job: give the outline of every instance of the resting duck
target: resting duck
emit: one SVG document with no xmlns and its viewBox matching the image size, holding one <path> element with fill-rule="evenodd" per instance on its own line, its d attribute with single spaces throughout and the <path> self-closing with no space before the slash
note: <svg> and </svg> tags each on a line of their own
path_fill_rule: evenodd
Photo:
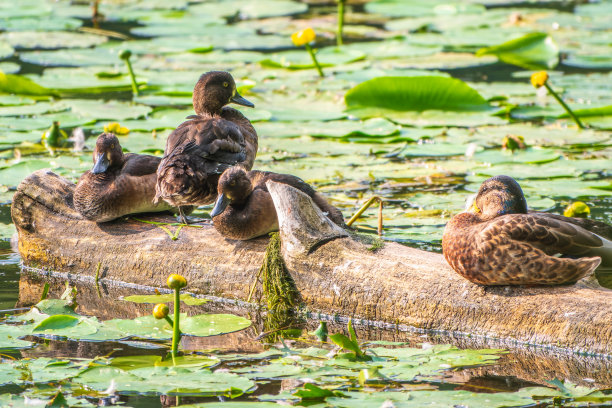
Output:
<svg viewBox="0 0 612 408">
<path fill-rule="evenodd" d="M 470 281 L 485 285 L 544 285 L 572 283 L 592 273 L 603 261 L 605 267 L 612 266 L 612 241 L 592 231 L 605 232 L 609 226 L 600 222 L 575 218 L 569 218 L 541 212 L 528 212 L 526 200 L 518 183 L 509 176 L 496 176 L 485 181 L 481 186 L 471 208 L 453 217 L 445 229 L 442 242 L 444 256 L 455 271 Z"/>
<path fill-rule="evenodd" d="M 231 239 L 246 240 L 257 237 L 278 229 L 278 219 L 273 201 L 265 183 L 270 180 L 289 185 L 296 188 L 310 196 L 316 205 L 335 223 L 340 226 L 344 226 L 344 220 L 341 212 L 336 208 L 327 202 L 323 195 L 319 194 L 308 184 L 296 176 L 254 170 L 248 172 L 239 165 L 226 170 L 219 179 L 218 188 L 218 197 L 211 214 L 214 226 L 221 234 Z"/>
<path fill-rule="evenodd" d="M 93 155 L 94 167 L 80 177 L 73 195 L 74 208 L 86 219 L 97 222 L 103 222 L 110 221 L 125 215 L 134 213 L 166 211 L 172 208 L 167 203 L 153 204 L 153 199 L 155 194 L 156 172 L 161 159 L 150 155 L 124 154 L 116 136 L 111 133 L 102 133 L 97 140 Z"/>
<path fill-rule="evenodd" d="M 237 110 L 226 106 L 229 102 L 254 108 L 253 104 L 238 94 L 234 80 L 228 72 L 212 71 L 202 75 L 195 86 L 193 94 L 193 104 L 196 115 L 189 116 L 187 121 L 183 123 L 172 132 L 168 138 L 163 158 L 157 172 L 158 176 L 155 198 L 156 202 L 161 199 L 174 206 L 178 206 L 182 221 L 187 223 L 183 206 L 211 204 L 216 199 L 218 179 L 224 170 L 238 163 L 248 169 L 252 169 L 258 146 L 258 140 L 256 132 L 248 119 Z"/>
</svg>

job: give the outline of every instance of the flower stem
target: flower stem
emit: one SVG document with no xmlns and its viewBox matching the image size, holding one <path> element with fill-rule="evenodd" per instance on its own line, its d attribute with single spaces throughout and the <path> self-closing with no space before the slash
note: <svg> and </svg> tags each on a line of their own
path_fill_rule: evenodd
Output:
<svg viewBox="0 0 612 408">
<path fill-rule="evenodd" d="M 339 46 L 343 45 L 343 35 L 344 17 L 346 0 L 338 0 L 338 6 L 337 29 L 337 36 L 336 38 L 337 42 L 337 46 Z"/>
<path fill-rule="evenodd" d="M 130 61 L 128 57 L 125 61 L 127 66 L 131 81 L 132 91 L 134 96 L 139 96 L 139 92 L 134 72 Z"/>
<path fill-rule="evenodd" d="M 575 114 L 563 100 L 551 87 L 548 83 L 549 82 L 545 82 L 544 85 L 548 91 L 561 105 L 564 109 L 570 116 L 580 129 L 585 129 L 585 127 L 579 119 Z"/>
<path fill-rule="evenodd" d="M 320 77 L 324 77 L 324 74 L 320 65 L 317 60 L 314 52 L 312 48 L 309 44 L 305 44 L 305 47 L 306 49 L 309 53 L 315 65 L 320 76 Z"/>
<path fill-rule="evenodd" d="M 174 322 L 173 326 L 172 349 L 172 357 L 176 357 L 178 354 L 178 345 L 180 341 L 181 332 L 179 328 L 180 312 L 180 289 L 176 288 L 178 289 L 174 289 Z"/>
</svg>

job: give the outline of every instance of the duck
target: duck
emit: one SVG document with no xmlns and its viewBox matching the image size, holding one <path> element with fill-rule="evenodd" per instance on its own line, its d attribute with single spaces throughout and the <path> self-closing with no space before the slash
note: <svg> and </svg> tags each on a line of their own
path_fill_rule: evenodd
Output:
<svg viewBox="0 0 612 408">
<path fill-rule="evenodd" d="M 85 219 L 99 223 L 111 221 L 128 214 L 148 212 L 158 212 L 172 210 L 171 206 L 164 202 L 156 204 L 153 203 L 157 178 L 157 169 L 162 158 L 153 156 L 128 153 L 124 154 L 118 138 L 112 133 L 103 133 L 98 136 L 93 154 L 94 167 L 85 173 L 79 179 L 73 194 L 74 207 Z"/>
<path fill-rule="evenodd" d="M 317 192 L 307 183 L 298 177 L 292 175 L 256 170 L 249 171 L 241 166 L 234 166 L 224 171 L 218 182 L 218 196 L 210 215 L 211 215 L 215 229 L 225 237 L 237 240 L 247 240 L 261 236 L 278 229 L 278 219 L 274 204 L 266 185 L 269 180 L 289 185 L 298 189 L 308 195 L 318 207 L 331 221 L 340 226 L 344 226 L 344 220 L 340 210 L 328 203 L 324 196 Z"/>
<path fill-rule="evenodd" d="M 447 224 L 443 233 L 442 246 L 445 259 L 456 272 L 472 282 L 483 285 L 551 285 L 570 284 L 592 274 L 601 265 L 605 268 L 612 267 L 612 241 L 606 235 L 611 231 L 610 226 L 602 222 L 539 212 L 529 211 L 525 197 L 519 184 L 512 177 L 501 175 L 486 179 L 480 187 L 472 204 L 467 210 L 454 216 Z"/>
<path fill-rule="evenodd" d="M 196 114 L 190 116 L 170 134 L 167 140 L 163 157 L 157 172 L 155 202 L 162 200 L 173 206 L 178 207 L 181 220 L 186 223 L 185 208 L 189 206 L 199 206 L 213 203 L 217 196 L 217 187 L 219 178 L 225 169 L 235 165 L 240 165 L 249 170 L 253 166 L 258 147 L 258 136 L 250 121 L 239 111 L 226 105 L 233 103 L 249 107 L 255 107 L 252 103 L 240 95 L 237 91 L 235 82 L 230 73 L 223 71 L 211 71 L 201 75 L 194 88 L 193 95 L 193 106 Z"/>
</svg>

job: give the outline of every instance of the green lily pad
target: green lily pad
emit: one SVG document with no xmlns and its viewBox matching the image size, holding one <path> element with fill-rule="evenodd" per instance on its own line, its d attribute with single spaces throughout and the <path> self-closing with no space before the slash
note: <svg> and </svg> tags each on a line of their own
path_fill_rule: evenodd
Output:
<svg viewBox="0 0 612 408">
<path fill-rule="evenodd" d="M 132 103 L 117 101 L 85 100 L 71 99 L 69 100 L 61 101 L 61 105 L 71 109 L 72 112 L 82 117 L 100 120 L 105 119 L 113 121 L 123 121 L 127 119 L 135 119 L 146 115 L 152 111 L 151 107 Z"/>
<path fill-rule="evenodd" d="M 382 115 L 390 111 L 415 111 L 420 112 L 430 110 L 461 111 L 484 111 L 492 109 L 484 98 L 462 81 L 457 79 L 433 76 L 431 77 L 382 77 L 373 79 L 356 86 L 347 92 L 345 96 L 345 101 L 349 112 L 358 115 L 363 115 L 366 111 L 368 116 L 372 116 L 377 112 Z"/>
<path fill-rule="evenodd" d="M 150 303 L 148 304 L 161 303 L 174 302 L 174 294 L 169 294 L 159 295 L 153 294 L 155 295 L 133 295 L 122 298 L 124 299 L 122 300 L 137 303 Z M 197 298 L 189 294 L 181 294 L 180 297 L 181 301 L 188 305 L 201 305 L 209 302 L 209 299 Z"/>
<path fill-rule="evenodd" d="M 184 334 L 204 337 L 217 335 L 241 330 L 250 326 L 252 321 L 239 316 L 228 314 L 202 314 L 186 318 L 187 319 L 181 321 L 180 327 Z"/>
<path fill-rule="evenodd" d="M 509 41 L 499 45 L 481 49 L 476 54 L 477 56 L 490 55 L 496 55 L 501 61 L 527 69 L 553 69 L 558 63 L 559 48 L 551 37 L 545 33 L 530 33 L 520 38 Z"/>
<path fill-rule="evenodd" d="M 4 34 L 0 36 L 0 41 L 3 40 L 15 48 L 36 49 L 80 48 L 92 47 L 106 42 L 107 38 L 103 36 L 76 32 L 56 31 L 12 31 Z"/>
<path fill-rule="evenodd" d="M 113 379 L 118 392 L 135 392 L 149 394 L 196 395 L 200 396 L 213 395 L 226 395 L 234 397 L 243 394 L 255 385 L 252 381 L 234 374 L 221 372 L 215 373 L 205 369 L 194 369 L 182 367 L 165 367 L 145 367 L 126 371 L 113 367 L 95 367 L 85 371 L 73 378 L 73 382 L 85 384 L 93 389 L 104 390 L 108 388 Z"/>
<path fill-rule="evenodd" d="M 297 51 L 288 51 L 271 55 L 267 58 L 259 61 L 262 66 L 267 67 L 295 69 L 310 69 L 315 67 L 314 63 L 308 53 L 302 50 Z M 316 51 L 317 60 L 322 67 L 326 67 L 353 62 L 365 58 L 365 53 L 356 49 L 348 49 L 345 47 L 338 48 L 334 47 L 328 47 Z"/>
<path fill-rule="evenodd" d="M 21 31 L 29 31 L 33 30 L 38 31 L 50 31 L 73 30 L 78 28 L 82 25 L 82 21 L 74 18 L 63 18 L 55 15 L 53 18 L 45 18 L 45 19 L 25 17 L 15 18 L 0 18 L 0 30 L 12 32 Z"/>
<path fill-rule="evenodd" d="M 14 49 L 8 43 L 4 42 L 0 42 L 0 59 L 3 59 L 12 56 L 14 52 Z"/>
<path fill-rule="evenodd" d="M 33 81 L 25 77 L 12 74 L 6 74 L 0 71 L 0 92 L 12 94 L 29 95 L 54 95 L 53 91 L 39 85 Z"/>
</svg>

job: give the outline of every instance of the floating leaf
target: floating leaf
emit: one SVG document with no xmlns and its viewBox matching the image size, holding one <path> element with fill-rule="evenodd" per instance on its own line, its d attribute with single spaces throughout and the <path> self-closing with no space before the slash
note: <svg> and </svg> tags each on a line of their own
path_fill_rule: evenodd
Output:
<svg viewBox="0 0 612 408">
<path fill-rule="evenodd" d="M 491 110 L 490 106 L 482 96 L 464 82 L 458 79 L 435 76 L 429 77 L 381 77 L 370 80 L 358 85 L 347 92 L 345 96 L 345 101 L 349 112 L 361 116 L 368 116 L 383 115 L 389 111 L 413 111 L 420 112 L 429 110 L 470 112 Z"/>
<path fill-rule="evenodd" d="M 136 303 L 148 303 L 152 304 L 161 303 L 174 302 L 174 294 L 169 294 L 159 295 L 153 294 L 155 295 L 134 295 L 128 296 L 123 298 L 123 300 Z M 201 305 L 210 301 L 207 299 L 201 298 L 197 298 L 189 294 L 181 294 L 180 297 L 181 301 L 188 305 Z"/>
<path fill-rule="evenodd" d="M 490 55 L 496 55 L 501 61 L 527 69 L 553 69 L 558 63 L 559 48 L 551 37 L 545 33 L 531 33 L 517 39 L 511 40 L 499 45 L 480 49 L 476 54 L 477 56 Z"/>
<path fill-rule="evenodd" d="M 0 71 L 0 92 L 12 94 L 29 95 L 55 95 L 54 91 L 41 86 L 29 79 L 20 75 L 6 74 Z"/>
<path fill-rule="evenodd" d="M 42 331 L 51 330 L 63 329 L 75 326 L 79 323 L 79 318 L 72 315 L 63 315 L 54 315 L 50 316 L 42 321 L 37 325 L 33 328 L 33 332 L 38 332 Z"/>
</svg>

